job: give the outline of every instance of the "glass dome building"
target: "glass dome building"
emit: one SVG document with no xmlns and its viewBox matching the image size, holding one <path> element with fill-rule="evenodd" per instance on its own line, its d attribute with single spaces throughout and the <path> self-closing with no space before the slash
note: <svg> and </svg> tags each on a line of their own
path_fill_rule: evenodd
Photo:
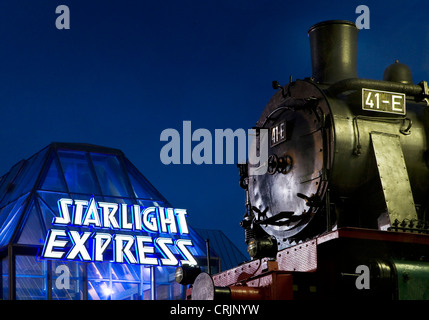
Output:
<svg viewBox="0 0 429 320">
<path fill-rule="evenodd" d="M 85 300 L 124 299 L 156 300 L 171 299 L 184 299 L 186 289 L 174 281 L 174 273 L 177 266 L 183 263 L 196 263 L 203 268 L 207 263 L 206 242 L 186 221 L 186 210 L 174 208 L 149 182 L 124 155 L 121 150 L 86 144 L 64 143 L 52 143 L 31 157 L 14 165 L 9 172 L 0 178 L 0 250 L 2 282 L 1 299 Z M 210 249 L 210 265 L 213 273 L 220 271 L 220 260 L 214 250 Z"/>
</svg>

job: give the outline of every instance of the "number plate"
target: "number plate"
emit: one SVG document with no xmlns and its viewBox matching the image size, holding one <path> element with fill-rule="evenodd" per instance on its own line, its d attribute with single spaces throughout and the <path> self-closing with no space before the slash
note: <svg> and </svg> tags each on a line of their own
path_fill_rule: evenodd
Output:
<svg viewBox="0 0 429 320">
<path fill-rule="evenodd" d="M 286 140 L 286 121 L 283 121 L 279 123 L 270 128 L 270 147 L 277 145 Z"/>
<path fill-rule="evenodd" d="M 381 91 L 362 88 L 362 109 L 365 110 L 375 111 L 379 112 L 406 115 L 406 95 L 401 93 L 389 92 L 385 91 Z"/>
</svg>

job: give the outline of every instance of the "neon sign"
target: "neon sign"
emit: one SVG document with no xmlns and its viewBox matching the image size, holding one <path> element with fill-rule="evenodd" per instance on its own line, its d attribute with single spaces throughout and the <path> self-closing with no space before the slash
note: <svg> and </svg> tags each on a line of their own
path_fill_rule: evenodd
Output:
<svg viewBox="0 0 429 320">
<path fill-rule="evenodd" d="M 63 198 L 58 201 L 59 216 L 55 217 L 52 222 L 53 226 L 47 233 L 41 257 L 45 259 L 75 260 L 99 262 L 106 261 L 122 263 L 149 265 L 174 266 L 181 264 L 189 264 L 196 265 L 197 263 L 191 252 L 193 245 L 192 240 L 188 238 L 189 232 L 186 220 L 187 211 L 183 209 L 156 207 L 142 207 L 138 205 L 132 205 L 103 202 L 97 202 L 93 197 L 88 201 Z"/>
</svg>

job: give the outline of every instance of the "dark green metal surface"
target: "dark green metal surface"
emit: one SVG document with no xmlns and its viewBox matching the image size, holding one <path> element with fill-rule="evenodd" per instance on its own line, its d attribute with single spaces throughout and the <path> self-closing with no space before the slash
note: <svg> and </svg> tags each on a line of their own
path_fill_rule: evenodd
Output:
<svg viewBox="0 0 429 320">
<path fill-rule="evenodd" d="M 398 285 L 397 283 L 398 297 L 399 300 L 429 300 L 429 262 L 417 261 L 413 261 L 395 260 L 394 263 L 396 269 L 397 279 Z"/>
</svg>

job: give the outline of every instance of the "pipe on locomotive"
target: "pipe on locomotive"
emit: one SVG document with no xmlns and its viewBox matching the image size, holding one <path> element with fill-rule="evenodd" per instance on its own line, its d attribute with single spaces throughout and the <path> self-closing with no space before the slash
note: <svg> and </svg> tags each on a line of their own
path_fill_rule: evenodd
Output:
<svg viewBox="0 0 429 320">
<path fill-rule="evenodd" d="M 330 20 L 315 24 L 308 31 L 308 35 L 310 40 L 310 44 L 312 67 L 312 76 L 315 82 L 320 83 L 332 84 L 328 90 L 333 96 L 344 92 L 348 90 L 359 90 L 365 87 L 370 87 L 377 90 L 399 92 L 414 96 L 420 97 L 423 99 L 429 97 L 429 90 L 426 82 L 422 82 L 417 85 L 413 84 L 411 74 L 407 66 L 401 64 L 397 61 L 391 66 L 386 71 L 383 77 L 386 81 L 367 79 L 359 79 L 357 75 L 357 40 L 359 30 L 353 22 L 342 20 Z M 396 78 L 398 74 L 400 74 L 400 78 Z"/>
</svg>

